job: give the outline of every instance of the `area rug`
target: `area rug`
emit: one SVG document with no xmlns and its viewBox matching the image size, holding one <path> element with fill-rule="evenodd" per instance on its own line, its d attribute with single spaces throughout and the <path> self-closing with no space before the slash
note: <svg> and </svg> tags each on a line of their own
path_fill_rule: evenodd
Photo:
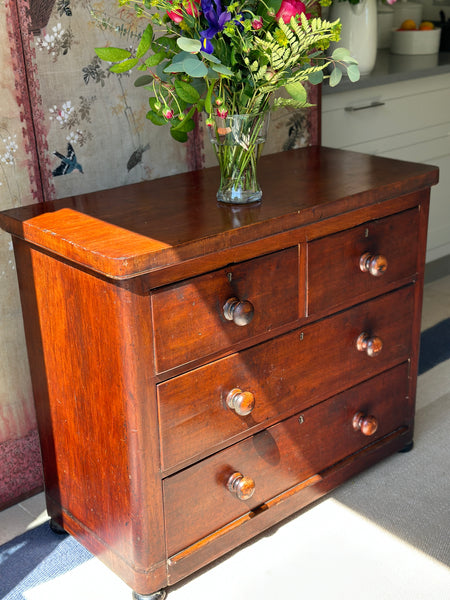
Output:
<svg viewBox="0 0 450 600">
<path fill-rule="evenodd" d="M 438 323 L 432 327 L 422 332 L 421 337 L 419 364 L 419 375 L 427 371 L 445 360 L 450 359 L 450 317 Z"/>
<path fill-rule="evenodd" d="M 69 571 L 92 558 L 92 555 L 71 536 L 55 534 L 50 528 L 48 522 L 26 532 L 0 547 L 0 600 L 23 600 L 25 592 Z"/>
</svg>

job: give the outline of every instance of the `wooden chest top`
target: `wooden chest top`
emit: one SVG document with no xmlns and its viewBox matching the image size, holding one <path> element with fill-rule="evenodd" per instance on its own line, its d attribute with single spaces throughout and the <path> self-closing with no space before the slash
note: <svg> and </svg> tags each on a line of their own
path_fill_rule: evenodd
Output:
<svg viewBox="0 0 450 600">
<path fill-rule="evenodd" d="M 177 280 L 176 268 L 185 268 L 192 260 L 191 271 L 195 273 L 195 259 L 211 256 L 210 268 L 233 261 L 233 252 L 239 249 L 239 259 L 252 257 L 261 253 L 254 244 L 264 244 L 267 252 L 279 249 L 285 245 L 274 240 L 281 234 L 328 219 L 433 185 L 438 181 L 438 169 L 432 166 L 399 161 L 322 147 L 312 147 L 262 157 L 260 164 L 260 180 L 264 198 L 261 204 L 237 207 L 218 204 L 215 199 L 220 175 L 215 167 L 151 181 L 9 210 L 0 214 L 0 226 L 12 234 L 105 276 L 116 279 L 126 279 L 172 267 L 172 280 Z"/>
</svg>

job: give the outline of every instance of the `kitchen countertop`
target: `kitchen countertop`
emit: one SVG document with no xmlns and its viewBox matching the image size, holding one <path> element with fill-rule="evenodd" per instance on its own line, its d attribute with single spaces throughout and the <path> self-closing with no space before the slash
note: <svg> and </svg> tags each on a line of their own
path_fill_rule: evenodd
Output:
<svg viewBox="0 0 450 600">
<path fill-rule="evenodd" d="M 450 73 L 450 52 L 442 52 L 437 54 L 427 55 L 392 55 L 388 49 L 379 49 L 377 53 L 377 59 L 374 69 L 367 75 L 362 76 L 358 82 L 352 83 L 346 78 L 342 79 L 338 86 L 331 88 L 326 82 L 322 87 L 322 91 L 323 95 L 376 86 L 419 78 Z"/>
</svg>

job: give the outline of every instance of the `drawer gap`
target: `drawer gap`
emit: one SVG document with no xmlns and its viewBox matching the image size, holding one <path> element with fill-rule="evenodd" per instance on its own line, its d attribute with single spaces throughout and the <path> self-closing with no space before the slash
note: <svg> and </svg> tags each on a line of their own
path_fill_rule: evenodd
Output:
<svg viewBox="0 0 450 600">
<path fill-rule="evenodd" d="M 369 454 L 387 444 L 391 443 L 394 439 L 406 434 L 410 428 L 406 426 L 401 426 L 378 440 L 353 453 L 322 471 L 295 485 L 279 494 L 252 510 L 239 517 L 231 522 L 172 556 L 168 559 L 169 565 L 174 565 L 198 551 L 210 543 L 225 535 L 273 507 L 281 503 L 296 494 L 307 488 L 318 484 L 335 474 L 338 471 L 350 465 L 353 461 L 362 456 Z"/>
</svg>

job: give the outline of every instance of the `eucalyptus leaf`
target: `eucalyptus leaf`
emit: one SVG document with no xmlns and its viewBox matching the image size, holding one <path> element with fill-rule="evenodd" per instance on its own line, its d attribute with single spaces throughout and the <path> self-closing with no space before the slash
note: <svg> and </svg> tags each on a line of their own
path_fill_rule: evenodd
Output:
<svg viewBox="0 0 450 600">
<path fill-rule="evenodd" d="M 350 53 L 348 49 L 341 47 L 339 47 L 334 50 L 331 56 L 332 60 L 340 61 L 344 60 L 350 56 Z"/>
<path fill-rule="evenodd" d="M 203 77 L 207 75 L 208 69 L 206 65 L 201 61 L 194 57 L 189 58 L 191 59 L 186 59 L 183 63 L 185 71 L 188 75 L 195 78 L 198 77 Z"/>
<path fill-rule="evenodd" d="M 310 74 L 309 73 L 308 80 L 311 84 L 316 85 L 322 83 L 324 77 L 323 72 L 322 70 L 315 72 L 314 72 Z"/>
<path fill-rule="evenodd" d="M 342 63 L 343 62 L 346 64 L 355 64 L 355 65 L 359 64 L 357 59 L 349 55 L 349 56 L 345 57 L 347 58 L 342 59 Z"/>
<path fill-rule="evenodd" d="M 172 64 L 183 62 L 185 59 L 190 58 L 193 56 L 189 53 L 184 51 L 180 51 L 182 52 L 178 52 L 172 59 Z"/>
<path fill-rule="evenodd" d="M 216 57 L 212 54 L 209 54 L 205 52 L 201 51 L 200 53 L 202 57 L 212 63 L 219 64 L 222 62 Z"/>
<path fill-rule="evenodd" d="M 195 54 L 199 52 L 202 46 L 200 41 L 198 40 L 182 37 L 177 38 L 177 44 L 180 48 L 186 52 Z"/>
<path fill-rule="evenodd" d="M 95 48 L 95 51 L 98 57 L 102 60 L 110 62 L 117 62 L 122 61 L 131 57 L 131 52 L 120 48 L 110 47 L 106 47 L 102 48 Z"/>
<path fill-rule="evenodd" d="M 136 58 L 140 58 L 146 54 L 150 48 L 152 40 L 153 34 L 153 29 L 150 23 L 144 31 L 140 40 L 136 53 Z"/>
<path fill-rule="evenodd" d="M 183 61 L 178 63 L 173 63 L 173 62 L 169 64 L 164 68 L 164 72 L 167 73 L 183 73 L 185 72 L 184 63 Z"/>
<path fill-rule="evenodd" d="M 218 73 L 228 76 L 233 76 L 233 73 L 229 68 L 222 64 L 212 64 L 212 69 Z"/>
<path fill-rule="evenodd" d="M 109 70 L 114 73 L 123 73 L 128 71 L 135 67 L 138 63 L 139 62 L 137 58 L 133 58 L 133 59 L 126 60 L 122 62 L 112 65 Z"/>
<path fill-rule="evenodd" d="M 335 67 L 332 71 L 330 77 L 329 83 L 330 87 L 334 87 L 340 83 L 342 76 L 342 72 L 339 68 Z"/>
<path fill-rule="evenodd" d="M 348 67 L 347 72 L 349 78 L 351 82 L 357 82 L 360 78 L 360 72 L 358 66 L 354 64 L 353 64 Z"/>
</svg>

